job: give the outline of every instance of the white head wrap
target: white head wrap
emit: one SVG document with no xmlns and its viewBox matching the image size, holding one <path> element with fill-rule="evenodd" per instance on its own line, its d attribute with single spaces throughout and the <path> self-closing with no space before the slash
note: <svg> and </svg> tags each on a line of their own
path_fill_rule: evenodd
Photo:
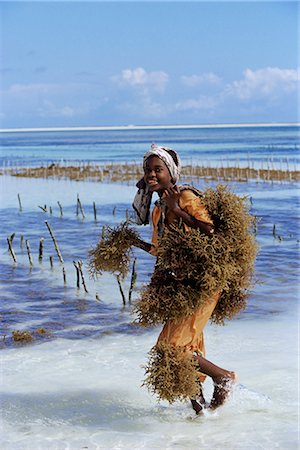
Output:
<svg viewBox="0 0 300 450">
<path fill-rule="evenodd" d="M 170 148 L 158 146 L 156 144 L 152 144 L 150 150 L 144 155 L 143 162 L 143 166 L 145 170 L 146 163 L 147 159 L 152 156 L 156 156 L 160 158 L 166 165 L 169 171 L 173 181 L 175 184 L 178 180 L 180 175 L 181 167 L 181 162 L 179 157 L 176 151 Z M 173 152 L 177 160 L 177 165 L 173 158 L 169 152 Z"/>
<path fill-rule="evenodd" d="M 176 151 L 170 148 L 157 146 L 156 144 L 152 144 L 148 152 L 144 155 L 143 162 L 143 168 L 145 169 L 147 159 L 152 156 L 156 156 L 160 158 L 166 165 L 170 173 L 173 183 L 177 182 L 179 178 L 181 169 L 181 162 L 179 157 Z M 151 202 L 152 194 L 145 182 L 143 178 L 137 183 L 138 190 L 136 194 L 132 205 L 135 211 L 135 220 L 138 225 L 145 225 L 149 223 L 149 214 Z M 172 156 L 173 154 L 176 161 L 176 163 Z"/>
</svg>

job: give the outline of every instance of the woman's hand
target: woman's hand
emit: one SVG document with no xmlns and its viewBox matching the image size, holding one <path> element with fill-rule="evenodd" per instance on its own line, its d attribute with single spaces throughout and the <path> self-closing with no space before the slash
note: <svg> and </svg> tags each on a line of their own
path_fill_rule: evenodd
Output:
<svg viewBox="0 0 300 450">
<path fill-rule="evenodd" d="M 164 193 L 162 197 L 164 200 L 169 210 L 174 212 L 179 209 L 180 209 L 179 204 L 180 192 L 179 188 L 175 185 L 176 186 L 172 186 L 164 191 Z"/>
</svg>

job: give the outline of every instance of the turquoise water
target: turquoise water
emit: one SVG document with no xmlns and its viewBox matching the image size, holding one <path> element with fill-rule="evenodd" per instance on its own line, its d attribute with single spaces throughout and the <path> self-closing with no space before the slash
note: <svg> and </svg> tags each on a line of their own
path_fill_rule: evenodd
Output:
<svg viewBox="0 0 300 450">
<path fill-rule="evenodd" d="M 196 162 L 216 166 L 232 164 L 243 166 L 286 168 L 294 169 L 299 167 L 299 134 L 300 128 L 296 126 L 288 127 L 239 127 L 196 129 L 137 130 L 110 130 L 97 131 L 10 133 L 1 133 L 1 148 L 0 167 L 10 165 L 37 166 L 54 162 L 72 162 L 87 161 L 100 163 L 112 161 L 117 162 L 139 162 L 141 158 L 152 142 L 177 149 L 184 163 Z"/>
</svg>

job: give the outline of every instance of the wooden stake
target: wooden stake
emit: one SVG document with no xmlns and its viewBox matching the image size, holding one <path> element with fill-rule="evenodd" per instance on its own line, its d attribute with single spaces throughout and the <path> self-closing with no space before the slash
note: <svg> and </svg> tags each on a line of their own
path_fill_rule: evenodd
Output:
<svg viewBox="0 0 300 450">
<path fill-rule="evenodd" d="M 9 250 L 10 253 L 14 261 L 14 262 L 18 262 L 17 261 L 12 245 L 12 241 L 10 237 L 7 238 L 7 239 Z"/>
<path fill-rule="evenodd" d="M 39 258 L 38 258 L 40 262 L 42 261 L 43 257 L 43 246 L 44 238 L 42 238 L 40 239 L 39 248 Z"/>
<path fill-rule="evenodd" d="M 60 217 L 63 217 L 63 210 L 61 205 L 59 201 L 57 201 L 57 203 L 60 209 Z"/>
<path fill-rule="evenodd" d="M 116 276 L 119 287 L 119 288 L 121 295 L 124 307 L 126 304 L 126 300 L 122 286 L 120 280 L 121 275 L 120 274 Z"/>
<path fill-rule="evenodd" d="M 275 239 L 276 237 L 276 226 L 274 223 L 273 228 L 273 235 Z"/>
<path fill-rule="evenodd" d="M 134 287 L 136 283 L 137 274 L 135 269 L 136 261 L 136 257 L 133 262 L 132 272 L 131 277 L 130 287 L 129 289 L 128 302 L 131 303 L 132 292 Z"/>
<path fill-rule="evenodd" d="M 60 251 L 56 240 L 54 236 L 50 226 L 48 222 L 46 220 L 45 223 L 48 229 L 53 241 L 55 248 L 56 251 L 60 261 L 62 263 L 64 262 Z"/>
<path fill-rule="evenodd" d="M 83 209 L 79 196 L 79 194 L 77 194 L 77 207 L 78 205 L 81 212 L 83 218 L 85 218 L 84 210 Z M 78 211 L 78 209 L 76 210 Z M 77 213 L 78 216 L 78 212 Z"/>
<path fill-rule="evenodd" d="M 22 211 L 22 206 L 19 192 L 17 195 L 18 197 L 19 207 L 19 211 Z"/>
<path fill-rule="evenodd" d="M 46 213 L 47 211 L 47 205 L 44 205 L 44 207 L 40 206 L 38 206 L 42 211 Z"/>
<path fill-rule="evenodd" d="M 94 216 L 94 220 L 97 221 L 97 213 L 96 206 L 95 202 L 93 202 L 93 206 Z"/>
<path fill-rule="evenodd" d="M 27 251 L 30 265 L 31 267 L 33 264 L 31 254 L 29 242 L 28 240 L 24 241 L 26 242 Z"/>
<path fill-rule="evenodd" d="M 76 284 L 78 289 L 80 288 L 80 277 L 79 268 L 76 262 L 74 261 L 73 260 L 73 264 L 76 270 L 77 282 Z"/>
<path fill-rule="evenodd" d="M 77 198 L 76 209 L 76 216 L 80 215 L 79 214 L 79 204 L 78 200 L 79 198 L 79 194 L 77 194 Z"/>
<path fill-rule="evenodd" d="M 82 282 L 85 292 L 88 293 L 87 287 L 86 286 L 84 277 L 82 267 L 83 263 L 82 261 L 78 261 L 79 272 L 80 272 Z"/>
<path fill-rule="evenodd" d="M 63 279 L 65 285 L 66 283 L 66 272 L 64 266 L 62 269 L 63 275 Z"/>
<path fill-rule="evenodd" d="M 51 256 L 49 257 L 50 265 L 51 269 L 53 269 L 53 256 Z"/>
<path fill-rule="evenodd" d="M 24 237 L 22 234 L 20 237 L 20 247 L 22 250 L 23 247 Z"/>
</svg>

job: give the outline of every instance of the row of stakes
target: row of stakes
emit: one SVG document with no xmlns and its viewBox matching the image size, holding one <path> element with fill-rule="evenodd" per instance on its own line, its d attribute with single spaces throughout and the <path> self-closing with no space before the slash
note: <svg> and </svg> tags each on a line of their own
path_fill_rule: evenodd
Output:
<svg viewBox="0 0 300 450">
<path fill-rule="evenodd" d="M 86 293 L 88 292 L 82 268 L 84 262 L 80 261 L 73 261 L 73 264 L 76 270 L 77 280 L 77 288 L 80 288 L 80 279 Z M 135 267 L 136 263 L 136 258 L 133 263 L 130 286 L 129 289 L 128 300 L 129 304 L 131 301 L 133 289 L 136 283 L 137 276 Z M 54 246 L 60 262 L 63 264 L 63 259 L 55 237 L 49 223 L 45 221 L 47 227 L 54 244 Z M 14 232 L 10 237 L 7 238 L 9 251 L 14 261 L 17 262 L 16 256 L 12 244 L 15 234 Z M 116 276 L 123 304 L 126 305 L 126 297 L 121 282 L 120 274 Z M 76 214 L 79 215 L 79 210 L 81 213 L 83 218 L 85 218 L 84 210 L 83 208 L 78 193 L 77 196 L 77 203 Z M 30 265 L 32 268 L 33 264 L 29 241 L 25 240 Z M 43 257 L 43 239 L 41 237 L 39 247 L 39 261 L 42 261 Z M 274 223 L 272 233 L 274 237 L 280 241 L 283 239 L 276 231 L 276 226 Z M 97 212 L 95 202 L 93 202 L 94 219 L 97 220 Z M 18 193 L 19 210 L 23 211 L 20 195 Z M 62 267 L 64 284 L 66 284 L 66 272 L 64 267 Z M 58 205 L 60 209 L 60 215 L 63 216 L 63 208 L 58 200 Z M 47 212 L 47 207 L 45 204 L 44 207 L 40 206 L 38 207 L 44 211 L 42 212 Z M 52 256 L 49 257 L 51 269 L 53 267 L 53 258 Z M 255 219 L 254 226 L 254 232 L 257 233 L 257 222 Z M 126 211 L 126 220 L 129 220 L 128 208 Z M 21 247 L 23 247 L 23 237 L 21 234 Z M 114 207 L 112 213 L 115 216 L 116 207 Z M 96 300 L 100 301 L 98 294 L 96 294 Z M 249 203 L 253 204 L 252 196 Z M 52 210 L 50 206 L 49 211 L 52 215 Z"/>
<path fill-rule="evenodd" d="M 80 286 L 80 279 L 85 292 L 88 293 L 88 292 L 83 272 L 83 263 L 81 260 L 72 262 L 76 270 L 76 276 L 77 280 L 76 285 L 79 290 Z M 131 303 L 133 289 L 136 283 L 137 276 L 136 267 L 136 259 L 134 259 L 132 269 L 130 285 L 128 295 L 128 303 Z M 53 242 L 58 257 L 61 264 L 65 263 L 64 262 L 63 258 L 56 239 L 48 221 L 44 221 L 47 227 Z M 17 260 L 13 247 L 13 241 L 15 236 L 15 232 L 7 238 L 9 254 L 10 253 L 13 260 L 16 264 Z M 121 276 L 120 274 L 116 276 L 123 304 L 126 305 L 126 297 L 121 282 Z M 31 268 L 33 265 L 33 260 L 32 258 L 29 240 L 25 240 L 26 247 L 30 266 Z M 40 263 L 43 259 L 44 238 L 41 238 L 39 244 L 39 254 L 38 258 Z M 78 215 L 80 210 L 83 218 L 85 217 L 84 211 L 78 194 L 77 196 L 77 209 L 76 214 Z M 64 285 L 67 283 L 66 276 L 66 271 L 64 265 L 62 269 Z M 23 211 L 20 195 L 18 193 L 19 211 Z M 93 202 L 94 217 L 97 221 L 97 215 L 95 202 Z M 20 241 L 20 247 L 23 248 L 24 240 L 24 236 L 21 234 Z M 53 256 L 49 256 L 50 268 L 53 268 Z M 61 218 L 63 215 L 63 211 L 60 202 L 57 202 L 60 208 Z M 48 212 L 46 204 L 44 207 L 39 206 L 44 212 Z M 126 212 L 126 220 L 129 221 L 129 214 L 127 209 Z M 99 295 L 96 292 L 96 300 L 100 301 Z M 112 213 L 115 216 L 116 207 L 114 207 Z M 51 215 L 53 210 L 49 209 Z"/>
<path fill-rule="evenodd" d="M 80 211 L 82 218 L 85 218 L 85 213 L 81 202 L 79 196 L 79 194 L 77 194 L 76 215 L 78 216 Z M 97 221 L 97 210 L 95 202 L 93 202 L 93 208 L 94 220 Z M 19 192 L 17 195 L 19 204 L 19 211 L 22 213 L 23 209 Z M 60 210 L 60 217 L 63 217 L 63 208 L 60 202 L 58 200 L 57 202 L 58 206 Z M 43 212 L 47 213 L 48 211 L 47 205 L 42 206 L 38 206 Z M 129 218 L 129 212 L 127 208 L 126 210 L 126 219 L 128 222 Z M 49 210 L 49 214 L 52 215 L 52 208 L 50 205 Z M 116 207 L 114 207 L 112 212 L 114 216 L 115 215 L 116 209 Z"/>
</svg>

